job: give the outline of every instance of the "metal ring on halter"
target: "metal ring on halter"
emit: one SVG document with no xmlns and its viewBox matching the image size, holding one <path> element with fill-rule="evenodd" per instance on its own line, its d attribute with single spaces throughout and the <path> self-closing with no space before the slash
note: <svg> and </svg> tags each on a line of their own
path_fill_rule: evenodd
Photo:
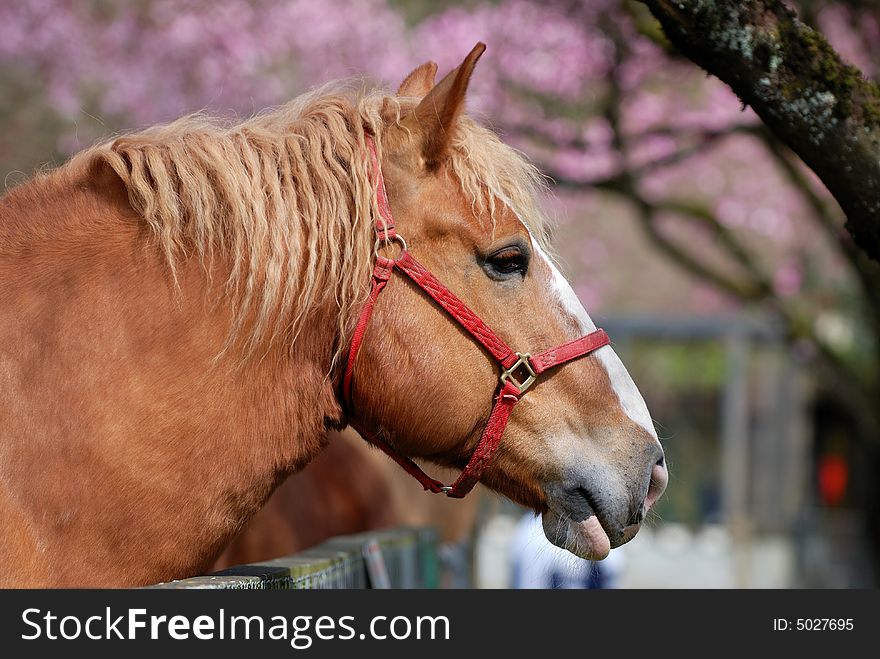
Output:
<svg viewBox="0 0 880 659">
<path fill-rule="evenodd" d="M 401 247 L 401 252 L 405 252 L 408 248 L 405 239 L 399 234 L 394 234 L 392 237 L 380 240 L 376 247 L 375 252 L 378 256 L 378 251 L 381 247 L 386 246 L 390 243 L 396 241 L 400 243 Z"/>
<path fill-rule="evenodd" d="M 407 251 L 407 244 L 404 238 L 399 234 L 395 234 L 392 238 L 392 240 L 396 240 L 397 241 L 401 244 L 402 250 L 403 251 Z"/>
</svg>

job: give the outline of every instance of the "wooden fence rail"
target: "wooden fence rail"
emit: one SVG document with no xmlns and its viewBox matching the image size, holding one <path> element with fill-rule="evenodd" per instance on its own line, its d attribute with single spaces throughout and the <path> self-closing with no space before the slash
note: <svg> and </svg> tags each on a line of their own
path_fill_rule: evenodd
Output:
<svg viewBox="0 0 880 659">
<path fill-rule="evenodd" d="M 432 528 L 398 528 L 351 535 L 334 537 L 319 545 L 294 555 L 258 563 L 232 567 L 216 573 L 153 585 L 148 588 L 175 589 L 352 589 L 381 587 L 402 588 L 437 588 L 439 579 L 438 546 L 437 532 Z"/>
</svg>

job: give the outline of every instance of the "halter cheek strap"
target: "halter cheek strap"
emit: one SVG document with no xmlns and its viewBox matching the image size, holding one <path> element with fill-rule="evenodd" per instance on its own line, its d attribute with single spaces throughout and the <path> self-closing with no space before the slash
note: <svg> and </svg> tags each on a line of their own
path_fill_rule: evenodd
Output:
<svg viewBox="0 0 880 659">
<path fill-rule="evenodd" d="M 352 410 L 352 381 L 355 363 L 378 296 L 382 292 L 395 269 L 408 277 L 423 290 L 484 348 L 500 364 L 500 384 L 489 419 L 471 458 L 456 481 L 448 486 L 430 477 L 413 461 L 394 450 L 378 432 L 372 432 L 356 422 L 350 423 L 365 439 L 379 447 L 421 483 L 425 489 L 436 493 L 443 492 L 454 498 L 463 498 L 477 483 L 499 445 L 514 406 L 544 371 L 589 354 L 611 342 L 604 330 L 598 329 L 582 337 L 535 355 L 515 352 L 501 339 L 465 304 L 409 253 L 405 242 L 396 232 L 374 143 L 369 135 L 365 137 L 369 152 L 372 180 L 376 192 L 379 215 L 376 222 L 377 237 L 381 242 L 399 241 L 403 249 L 395 260 L 377 255 L 372 277 L 370 294 L 358 320 L 352 339 L 342 383 L 343 401 Z"/>
</svg>

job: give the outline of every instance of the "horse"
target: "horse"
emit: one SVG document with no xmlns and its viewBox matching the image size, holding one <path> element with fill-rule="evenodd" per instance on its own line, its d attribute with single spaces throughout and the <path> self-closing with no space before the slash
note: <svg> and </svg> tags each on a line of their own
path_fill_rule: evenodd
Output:
<svg viewBox="0 0 880 659">
<path fill-rule="evenodd" d="M 431 526 L 437 529 L 439 542 L 446 547 L 462 546 L 471 540 L 482 498 L 478 489 L 461 501 L 445 497 L 419 496 L 421 489 L 418 484 L 379 451 L 373 449 L 356 433 L 349 428 L 342 431 L 329 431 L 327 446 L 306 468 L 290 477 L 277 488 L 267 502 L 242 531 L 227 547 L 211 569 L 218 570 L 241 564 L 249 564 L 292 554 L 311 547 L 331 537 L 397 526 Z"/>
<path fill-rule="evenodd" d="M 584 558 L 600 559 L 632 537 L 668 482 L 663 452 L 644 400 L 611 345 L 594 324 L 549 256 L 549 226 L 540 208 L 543 179 L 526 158 L 464 112 L 467 87 L 484 46 L 480 44 L 436 85 L 436 63 L 424 63 L 406 77 L 397 92 L 334 83 L 235 124 L 196 114 L 100 143 L 7 192 L 0 202 L 0 490 L 0 585 L 19 587 L 138 586 L 204 572 L 286 477 L 307 465 L 324 448 L 328 431 L 351 425 L 390 454 L 431 491 L 459 497 L 476 481 L 542 514 L 548 539 Z M 410 457 L 465 471 L 451 489 L 420 475 Z"/>
</svg>

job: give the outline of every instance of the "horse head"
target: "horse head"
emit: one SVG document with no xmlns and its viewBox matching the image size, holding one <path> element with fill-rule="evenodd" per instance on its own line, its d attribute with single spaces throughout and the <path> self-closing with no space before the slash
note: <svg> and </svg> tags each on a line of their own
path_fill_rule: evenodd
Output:
<svg viewBox="0 0 880 659">
<path fill-rule="evenodd" d="M 540 176 L 517 152 L 463 114 L 467 84 L 484 47 L 478 44 L 461 65 L 435 85 L 436 65 L 430 62 L 415 69 L 400 86 L 397 102 L 386 102 L 387 125 L 380 144 L 381 168 L 397 233 L 405 239 L 409 253 L 471 309 L 503 342 L 524 354 L 562 345 L 597 329 L 547 252 L 545 227 L 535 197 Z M 511 412 L 501 441 L 479 479 L 488 486 L 543 514 L 544 531 L 551 541 L 585 558 L 600 559 L 635 535 L 645 515 L 664 490 L 668 478 L 663 453 L 642 395 L 610 345 L 603 345 L 584 356 L 541 373 Z M 500 389 L 498 361 L 411 278 L 390 276 L 384 293 L 377 297 L 352 376 L 350 410 L 353 421 L 391 446 L 394 452 L 464 469 L 477 449 Z M 377 257 L 394 259 L 398 247 L 388 242 L 379 245 Z M 531 377 L 528 360 L 519 361 L 518 386 Z"/>
</svg>

